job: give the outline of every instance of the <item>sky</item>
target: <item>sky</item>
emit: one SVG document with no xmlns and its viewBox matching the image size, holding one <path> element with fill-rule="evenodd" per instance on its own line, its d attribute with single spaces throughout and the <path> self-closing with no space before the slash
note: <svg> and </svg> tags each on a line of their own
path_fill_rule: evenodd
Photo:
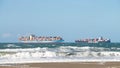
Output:
<svg viewBox="0 0 120 68">
<path fill-rule="evenodd" d="M 60 36 L 67 42 L 74 42 L 74 40 L 82 38 L 93 38 L 97 37 L 102 36 L 106 38 L 110 38 L 112 42 L 120 42 L 120 0 L 0 0 L 0 42 L 18 42 L 18 37 L 24 35 L 34 34 L 38 36 Z"/>
</svg>

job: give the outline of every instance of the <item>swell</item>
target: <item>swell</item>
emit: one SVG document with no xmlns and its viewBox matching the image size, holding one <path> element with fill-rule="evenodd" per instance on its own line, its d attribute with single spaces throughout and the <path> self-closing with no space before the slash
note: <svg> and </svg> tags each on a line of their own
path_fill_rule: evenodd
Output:
<svg viewBox="0 0 120 68">
<path fill-rule="evenodd" d="M 114 48 L 112 47 L 116 48 L 120 48 L 120 43 L 92 43 L 94 44 L 90 43 L 89 44 L 87 43 L 84 44 L 80 43 L 0 43 L 0 49 L 9 49 L 7 48 L 11 49 L 24 48 L 35 48 L 39 47 L 44 48 L 42 47 L 54 48 L 62 46 L 72 46 L 83 47 L 87 46 L 92 47 L 97 47 L 110 48 Z"/>
</svg>

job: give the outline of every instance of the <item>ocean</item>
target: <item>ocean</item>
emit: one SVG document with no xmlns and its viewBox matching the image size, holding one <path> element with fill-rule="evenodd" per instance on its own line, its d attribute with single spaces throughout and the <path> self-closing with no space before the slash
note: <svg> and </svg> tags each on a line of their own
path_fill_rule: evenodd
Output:
<svg viewBox="0 0 120 68">
<path fill-rule="evenodd" d="M 38 63 L 36 62 L 40 63 L 55 62 L 102 62 L 113 61 L 111 62 L 116 61 L 114 62 L 119 61 L 120 61 L 120 43 L 88 43 L 90 44 L 86 43 L 82 44 L 78 43 L 0 43 L 0 64 L 17 63 L 35 63 L 33 62 Z"/>
</svg>

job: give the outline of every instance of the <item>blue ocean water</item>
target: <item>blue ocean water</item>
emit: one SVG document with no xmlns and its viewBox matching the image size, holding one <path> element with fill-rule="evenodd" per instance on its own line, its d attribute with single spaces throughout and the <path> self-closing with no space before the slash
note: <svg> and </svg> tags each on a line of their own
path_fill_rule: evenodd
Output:
<svg viewBox="0 0 120 68">
<path fill-rule="evenodd" d="M 86 43 L 0 43 L 0 64 L 11 63 L 28 63 L 33 62 L 31 63 L 36 62 L 74 62 L 91 61 L 120 61 L 120 43 L 88 43 L 90 44 Z"/>
<path fill-rule="evenodd" d="M 63 46 L 70 46 L 83 47 L 87 47 L 85 46 L 92 47 L 97 47 L 110 48 L 110 49 L 115 48 L 120 48 L 120 43 L 0 43 L 0 49 L 8 49 L 6 48 L 10 49 L 23 48 L 35 48 L 39 47 L 43 48 L 46 47 L 51 48 L 55 48 Z"/>
</svg>

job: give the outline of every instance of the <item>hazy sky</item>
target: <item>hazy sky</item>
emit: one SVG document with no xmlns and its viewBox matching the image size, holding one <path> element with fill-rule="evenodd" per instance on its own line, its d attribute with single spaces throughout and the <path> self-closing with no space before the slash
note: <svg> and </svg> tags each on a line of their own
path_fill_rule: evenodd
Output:
<svg viewBox="0 0 120 68">
<path fill-rule="evenodd" d="M 19 40 L 17 38 L 22 35 L 30 34 L 34 34 L 42 36 L 60 36 L 64 38 L 64 40 L 69 41 L 74 41 L 75 39 L 84 38 L 92 38 L 102 36 L 106 38 L 110 38 L 113 42 L 120 42 L 120 0 L 0 0 L 0 42 L 14 42 Z"/>
</svg>

